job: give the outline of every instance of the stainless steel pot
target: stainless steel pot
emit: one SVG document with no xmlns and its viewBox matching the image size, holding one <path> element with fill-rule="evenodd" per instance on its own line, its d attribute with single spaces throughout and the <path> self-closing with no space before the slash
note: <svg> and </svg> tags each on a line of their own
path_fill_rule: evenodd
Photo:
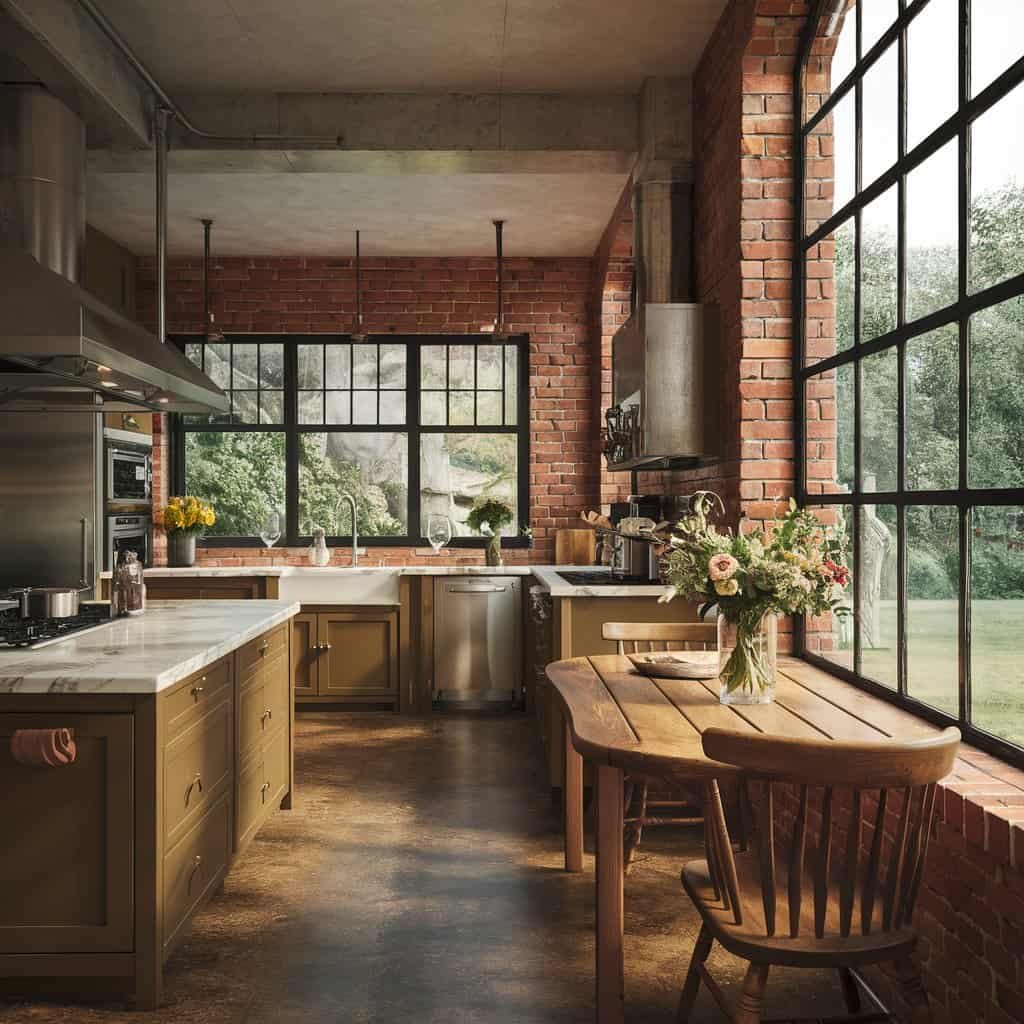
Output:
<svg viewBox="0 0 1024 1024">
<path fill-rule="evenodd" d="M 19 600 L 21 618 L 64 618 L 76 616 L 79 610 L 80 594 L 90 589 L 86 586 L 80 588 L 58 587 L 29 587 L 12 592 L 12 596 Z"/>
</svg>

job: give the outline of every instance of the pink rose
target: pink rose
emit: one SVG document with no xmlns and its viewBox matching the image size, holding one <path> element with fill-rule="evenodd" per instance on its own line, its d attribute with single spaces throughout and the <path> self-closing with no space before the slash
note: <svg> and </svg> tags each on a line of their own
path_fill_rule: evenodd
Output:
<svg viewBox="0 0 1024 1024">
<path fill-rule="evenodd" d="M 727 580 L 732 578 L 738 568 L 738 563 L 735 558 L 727 554 L 717 554 L 710 559 L 708 565 L 708 571 L 710 579 L 715 582 Z"/>
</svg>

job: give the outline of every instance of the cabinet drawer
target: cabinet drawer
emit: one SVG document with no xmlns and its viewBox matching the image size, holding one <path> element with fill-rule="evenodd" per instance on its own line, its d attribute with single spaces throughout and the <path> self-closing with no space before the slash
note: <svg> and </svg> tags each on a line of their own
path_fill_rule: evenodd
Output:
<svg viewBox="0 0 1024 1024">
<path fill-rule="evenodd" d="M 167 845 L 173 844 L 219 795 L 233 768 L 232 704 L 224 702 L 168 745 L 166 749 L 164 775 L 164 823 Z"/>
<path fill-rule="evenodd" d="M 261 740 L 288 722 L 288 679 L 287 660 L 282 656 L 278 656 L 254 673 L 241 687 L 239 699 L 239 750 L 241 758 L 250 754 Z"/>
<path fill-rule="evenodd" d="M 288 624 L 283 624 L 244 645 L 237 650 L 237 661 L 239 682 L 243 681 L 281 652 L 288 652 Z"/>
<path fill-rule="evenodd" d="M 228 656 L 212 664 L 179 685 L 163 698 L 167 740 L 172 740 L 219 703 L 229 697 L 232 678 L 233 658 Z"/>
<path fill-rule="evenodd" d="M 238 777 L 236 803 L 235 849 L 240 850 L 256 833 L 264 821 L 278 806 L 288 790 L 290 771 L 290 739 L 288 730 L 280 729 L 243 765 Z"/>
<path fill-rule="evenodd" d="M 221 880 L 228 864 L 231 848 L 231 808 L 229 795 L 224 795 L 210 809 L 164 858 L 164 922 L 163 945 L 165 953 L 197 907 Z"/>
</svg>

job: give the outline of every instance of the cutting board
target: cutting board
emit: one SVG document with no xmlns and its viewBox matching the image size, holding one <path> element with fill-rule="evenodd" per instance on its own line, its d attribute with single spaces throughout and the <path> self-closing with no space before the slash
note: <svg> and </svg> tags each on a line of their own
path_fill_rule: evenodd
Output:
<svg viewBox="0 0 1024 1024">
<path fill-rule="evenodd" d="M 592 529 L 558 529 L 555 533 L 555 565 L 594 565 L 596 560 L 596 535 Z"/>
</svg>

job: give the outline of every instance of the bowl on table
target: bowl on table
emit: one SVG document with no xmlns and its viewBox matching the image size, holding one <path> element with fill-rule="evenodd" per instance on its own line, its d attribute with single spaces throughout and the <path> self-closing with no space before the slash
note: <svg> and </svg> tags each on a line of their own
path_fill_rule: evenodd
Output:
<svg viewBox="0 0 1024 1024">
<path fill-rule="evenodd" d="M 719 656 L 717 651 L 672 651 L 668 652 L 644 652 L 627 655 L 636 670 L 642 674 L 653 677 L 689 679 L 709 679 L 717 677 L 719 673 Z"/>
</svg>

